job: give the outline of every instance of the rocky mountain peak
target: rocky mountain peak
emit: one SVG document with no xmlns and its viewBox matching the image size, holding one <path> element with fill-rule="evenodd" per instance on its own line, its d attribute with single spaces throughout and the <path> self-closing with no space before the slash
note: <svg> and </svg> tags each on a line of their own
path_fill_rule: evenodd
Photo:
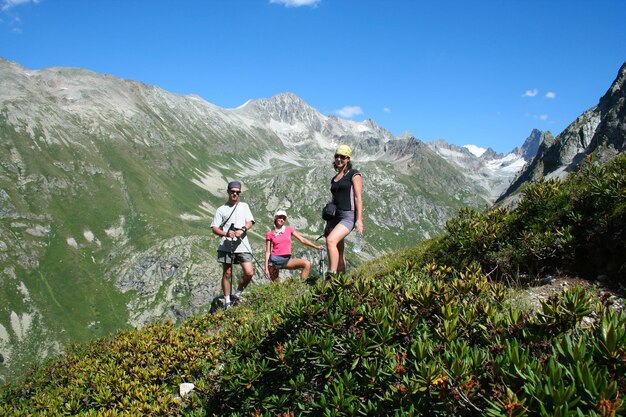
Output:
<svg viewBox="0 0 626 417">
<path fill-rule="evenodd" d="M 626 90 L 625 86 L 626 82 L 626 61 L 621 67 L 616 78 L 611 86 L 608 90 L 606 94 L 600 99 L 599 106 L 600 107 L 605 109 L 613 107 L 620 104 L 626 96 Z"/>
<path fill-rule="evenodd" d="M 411 138 L 415 138 L 415 136 L 412 132 L 408 131 L 404 131 L 399 137 L 398 135 L 398 139 L 401 139 L 406 140 Z"/>
<path fill-rule="evenodd" d="M 253 113 L 257 116 L 264 119 L 269 122 L 270 121 L 286 123 L 290 125 L 294 125 L 302 123 L 311 129 L 319 130 L 324 119 L 323 115 L 299 97 L 291 93 L 280 93 L 268 99 L 257 99 L 249 101 L 242 109 Z"/>
<path fill-rule="evenodd" d="M 490 147 L 489 147 L 478 157 L 482 160 L 488 161 L 500 158 L 502 158 L 504 155 L 495 151 L 495 150 Z"/>
<path fill-rule="evenodd" d="M 518 155 L 522 157 L 525 161 L 529 161 L 536 155 L 540 145 L 544 139 L 544 132 L 537 129 L 533 129 L 530 135 L 527 137 L 522 146 L 514 149 L 513 152 Z"/>
</svg>

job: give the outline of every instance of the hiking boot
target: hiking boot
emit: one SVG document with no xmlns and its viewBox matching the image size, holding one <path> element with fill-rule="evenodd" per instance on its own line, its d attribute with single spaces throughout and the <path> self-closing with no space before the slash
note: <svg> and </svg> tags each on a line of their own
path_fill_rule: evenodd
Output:
<svg viewBox="0 0 626 417">
<path fill-rule="evenodd" d="M 232 297 L 236 300 L 237 303 L 244 302 L 246 301 L 246 298 L 241 294 L 243 293 L 239 292 L 231 296 Z"/>
<path fill-rule="evenodd" d="M 232 307 L 232 303 L 230 302 L 225 302 L 224 305 L 224 310 L 227 310 Z"/>
</svg>

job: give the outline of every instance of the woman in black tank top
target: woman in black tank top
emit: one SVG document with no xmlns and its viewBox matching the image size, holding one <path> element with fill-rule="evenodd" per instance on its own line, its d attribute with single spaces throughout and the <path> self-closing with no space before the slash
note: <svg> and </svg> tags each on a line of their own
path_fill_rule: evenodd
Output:
<svg viewBox="0 0 626 417">
<path fill-rule="evenodd" d="M 337 207 L 337 213 L 334 219 L 328 221 L 326 227 L 326 242 L 328 254 L 328 274 L 333 274 L 339 272 L 345 272 L 346 266 L 344 253 L 345 249 L 345 238 L 354 228 L 358 233 L 363 234 L 363 222 L 362 213 L 363 209 L 362 196 L 362 177 L 359 171 L 353 168 L 351 162 L 352 151 L 348 145 L 340 145 L 335 152 L 333 166 L 337 173 L 332 179 L 330 189 L 333 197 L 333 201 Z"/>
</svg>

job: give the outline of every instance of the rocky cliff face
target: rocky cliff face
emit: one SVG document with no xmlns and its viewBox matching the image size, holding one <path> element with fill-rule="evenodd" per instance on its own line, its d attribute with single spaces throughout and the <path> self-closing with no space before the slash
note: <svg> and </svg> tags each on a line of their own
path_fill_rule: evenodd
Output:
<svg viewBox="0 0 626 417">
<path fill-rule="evenodd" d="M 586 111 L 555 138 L 546 137 L 539 148 L 535 157 L 519 173 L 511 185 L 498 200 L 498 203 L 510 203 L 515 201 L 514 197 L 525 183 L 544 178 L 559 178 L 576 169 L 586 157 L 597 162 L 603 162 L 624 151 L 626 140 L 626 111 L 624 103 L 626 99 L 626 62 L 620 69 L 616 78 L 609 89 L 596 106 Z"/>
<path fill-rule="evenodd" d="M 33 71 L 0 59 L 0 284 L 4 290 L 0 294 L 0 382 L 23 367 L 61 351 L 66 343 L 104 336 L 118 328 L 139 327 L 152 320 L 177 319 L 206 311 L 220 289 L 220 269 L 214 258 L 217 240 L 208 229 L 216 208 L 226 200 L 225 188 L 228 181 L 236 178 L 244 182 L 243 200 L 250 204 L 257 223 L 250 233 L 256 257 L 263 260 L 264 234 L 271 225 L 271 215 L 278 207 L 289 211 L 289 223 L 310 239 L 318 238 L 323 228 L 319 212 L 329 197 L 332 155 L 338 143 L 348 143 L 354 148 L 354 165 L 364 173 L 366 240 L 360 257 L 350 254 L 350 265 L 393 249 L 411 245 L 438 232 L 446 220 L 464 206 L 483 207 L 489 203 L 488 193 L 415 137 L 397 138 L 371 120 L 356 122 L 323 115 L 292 94 L 280 94 L 269 99 L 253 100 L 236 109 L 222 109 L 194 96 L 174 95 L 160 88 L 74 68 L 55 68 Z M 296 255 L 311 257 L 315 254 L 296 244 Z M 256 273 L 257 286 L 263 283 L 262 274 Z"/>
<path fill-rule="evenodd" d="M 617 153 L 624 152 L 626 145 L 626 62 L 622 66 L 615 81 L 607 92 L 601 99 L 598 106 L 600 112 L 601 122 L 594 135 L 589 151 L 600 158 L 611 157 Z"/>
</svg>

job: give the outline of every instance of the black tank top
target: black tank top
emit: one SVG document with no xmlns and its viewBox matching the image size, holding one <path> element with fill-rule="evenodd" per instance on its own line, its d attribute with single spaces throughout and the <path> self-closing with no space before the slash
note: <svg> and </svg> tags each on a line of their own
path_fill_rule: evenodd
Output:
<svg viewBox="0 0 626 417">
<path fill-rule="evenodd" d="M 330 190 L 332 194 L 334 202 L 339 210 L 350 211 L 355 211 L 354 193 L 352 179 L 356 175 L 361 175 L 359 171 L 351 168 L 339 181 L 335 181 L 336 176 L 331 179 L 331 186 Z"/>
</svg>

